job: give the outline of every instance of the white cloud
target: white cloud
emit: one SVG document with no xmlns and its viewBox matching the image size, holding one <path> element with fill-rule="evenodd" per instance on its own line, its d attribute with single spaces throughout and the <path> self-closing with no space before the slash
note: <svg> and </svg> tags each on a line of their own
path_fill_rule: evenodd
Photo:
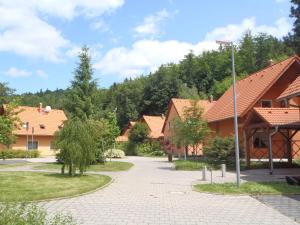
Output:
<svg viewBox="0 0 300 225">
<path fill-rule="evenodd" d="M 11 77 L 15 78 L 20 77 L 28 77 L 32 75 L 32 73 L 26 70 L 18 69 L 14 67 L 9 68 L 7 71 L 3 72 L 3 74 L 4 74 Z"/>
<path fill-rule="evenodd" d="M 110 30 L 107 24 L 102 20 L 98 20 L 90 24 L 90 28 L 93 30 L 108 31 Z"/>
<path fill-rule="evenodd" d="M 91 58 L 94 60 L 99 58 L 101 55 L 101 49 L 103 48 L 102 44 L 98 44 L 100 43 L 96 44 L 95 44 L 88 46 L 89 50 L 90 55 L 91 53 Z M 67 51 L 66 52 L 66 56 L 70 57 L 71 58 L 78 57 L 78 56 L 81 51 L 83 45 L 77 45 L 72 47 Z"/>
<path fill-rule="evenodd" d="M 13 0 L 15 1 L 0 0 L 0 5 L 6 6 L 10 8 L 14 8 L 18 7 L 19 8 L 28 9 L 34 11 L 38 11 L 45 14 L 63 18 L 70 20 L 77 16 L 82 15 L 88 17 L 93 17 L 102 15 L 103 13 L 110 12 L 120 7 L 124 4 L 124 0 L 62 0 L 64 1 L 58 0 Z"/>
<path fill-rule="evenodd" d="M 81 47 L 79 46 L 74 46 L 72 47 L 68 50 L 66 52 L 66 56 L 73 58 L 71 57 L 77 57 L 79 54 L 81 50 Z"/>
<path fill-rule="evenodd" d="M 162 24 L 165 20 L 166 19 L 170 17 L 170 13 L 166 10 L 164 9 L 162 10 L 157 12 L 144 18 L 144 19 L 143 23 L 135 27 L 134 30 L 136 36 L 144 36 L 148 35 L 153 36 L 157 36 L 161 31 L 161 26 Z"/>
<path fill-rule="evenodd" d="M 28 57 L 40 58 L 49 61 L 57 62 L 62 60 L 62 51 L 69 47 L 70 47 L 70 41 L 63 37 L 60 31 L 50 24 L 44 19 L 44 16 L 51 16 L 70 20 L 77 16 L 81 15 L 89 18 L 99 16 L 106 12 L 110 12 L 123 5 L 124 0 L 64 0 L 63 2 L 60 0 L 13 0 L 15 1 L 0 0 L 0 51 L 5 51 Z"/>
<path fill-rule="evenodd" d="M 263 33 L 267 33 L 279 38 L 280 38 L 285 35 L 291 30 L 292 26 L 285 17 L 282 17 L 275 21 L 274 25 L 257 25 L 256 22 L 255 17 L 250 17 L 252 18 L 247 18 L 243 20 L 241 24 L 231 24 L 224 27 L 219 27 L 214 29 L 210 32 L 207 33 L 206 36 L 205 40 L 209 41 L 214 40 L 224 40 L 237 41 L 247 30 L 251 30 L 252 34 Z"/>
<path fill-rule="evenodd" d="M 60 61 L 60 49 L 67 46 L 68 40 L 62 37 L 59 31 L 54 27 L 42 20 L 38 17 L 32 11 L 23 9 L 13 8 L 7 8 L 0 6 L 0 51 L 4 51 L 13 52 L 19 55 L 28 56 L 38 58 L 40 58 L 51 61 Z"/>
<path fill-rule="evenodd" d="M 291 25 L 286 18 L 281 18 L 275 21 L 274 25 L 257 25 L 254 18 L 246 18 L 239 24 L 233 24 L 222 27 L 219 27 L 207 33 L 205 38 L 197 43 L 182 42 L 175 40 L 164 41 L 154 40 L 139 40 L 133 43 L 133 44 L 130 48 L 124 47 L 117 47 L 110 50 L 95 64 L 95 68 L 105 75 L 117 75 L 121 77 L 134 77 L 154 71 L 162 64 L 180 61 L 183 57 L 186 54 L 191 50 L 193 50 L 195 54 L 199 54 L 206 50 L 216 49 L 218 47 L 215 42 L 217 40 L 229 40 L 236 41 L 240 39 L 244 33 L 246 31 L 250 29 L 255 34 L 262 32 L 271 34 L 277 37 L 281 37 L 286 34 L 291 29 Z"/>
<path fill-rule="evenodd" d="M 100 70 L 104 74 L 108 74 L 113 75 L 117 74 L 123 77 L 134 77 L 142 74 L 146 72 L 153 71 L 158 68 L 161 64 L 174 62 L 178 62 L 186 54 L 192 49 L 197 55 L 206 50 L 217 48 L 217 45 L 213 42 L 200 42 L 195 44 L 191 44 L 186 42 L 181 42 L 174 40 L 161 42 L 156 40 L 141 40 L 136 42 L 135 42 L 131 48 L 127 48 L 123 47 L 114 48 L 107 52 L 104 56 L 99 62 L 95 64 L 95 68 Z"/>
<path fill-rule="evenodd" d="M 40 69 L 36 70 L 36 72 L 37 76 L 41 78 L 46 79 L 48 78 L 48 74 L 44 71 Z"/>
</svg>

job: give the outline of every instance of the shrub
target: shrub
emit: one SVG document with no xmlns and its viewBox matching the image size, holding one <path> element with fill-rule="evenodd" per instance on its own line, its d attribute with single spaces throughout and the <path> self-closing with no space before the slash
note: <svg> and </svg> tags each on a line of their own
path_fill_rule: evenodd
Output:
<svg viewBox="0 0 300 225">
<path fill-rule="evenodd" d="M 124 151 L 123 151 L 119 149 L 108 149 L 104 154 L 105 157 L 108 158 L 124 158 L 125 156 L 125 155 Z"/>
<path fill-rule="evenodd" d="M 146 142 L 138 145 L 137 148 L 137 154 L 141 156 L 164 156 L 165 154 L 165 153 L 162 148 L 159 142 L 155 141 L 150 141 L 152 142 Z"/>
<path fill-rule="evenodd" d="M 40 153 L 38 150 L 28 150 L 30 151 L 24 150 L 18 150 L 6 149 L 4 150 L 0 150 L 0 158 L 3 159 L 20 158 L 35 158 L 39 157 Z"/>
<path fill-rule="evenodd" d="M 44 210 L 33 204 L 1 204 L 0 207 L 0 224 L 7 225 L 75 225 L 75 223 L 72 217 L 70 216 L 66 216 L 61 214 L 57 214 L 51 218 L 47 218 L 47 214 Z"/>
<path fill-rule="evenodd" d="M 130 142 L 128 142 L 124 145 L 125 147 L 124 146 L 125 154 L 128 156 L 133 156 L 137 155 L 137 144 L 129 141 Z"/>
<path fill-rule="evenodd" d="M 139 122 L 137 123 L 136 123 L 130 131 L 129 136 L 129 142 L 136 143 L 136 144 L 141 143 L 143 143 L 147 138 L 149 134 L 149 130 L 147 126 L 144 124 Z"/>
<path fill-rule="evenodd" d="M 231 164 L 235 162 L 235 149 L 234 138 L 232 137 L 223 137 L 225 138 L 219 137 L 215 137 L 212 141 L 212 142 L 209 146 L 204 148 L 204 156 L 206 156 L 211 163 L 222 163 Z M 241 152 L 240 152 L 241 158 L 242 156 Z"/>
</svg>

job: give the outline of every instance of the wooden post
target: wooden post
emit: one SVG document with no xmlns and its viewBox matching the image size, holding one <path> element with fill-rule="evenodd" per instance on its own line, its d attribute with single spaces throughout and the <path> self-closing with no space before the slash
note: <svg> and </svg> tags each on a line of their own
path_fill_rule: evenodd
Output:
<svg viewBox="0 0 300 225">
<path fill-rule="evenodd" d="M 286 139 L 287 143 L 287 147 L 288 159 L 288 164 L 291 165 L 292 165 L 292 145 L 291 147 L 292 136 L 290 136 L 290 132 L 288 129 L 288 138 Z"/>
<path fill-rule="evenodd" d="M 248 168 L 250 168 L 251 164 L 250 166 L 251 163 L 250 156 L 250 151 L 249 138 L 250 140 L 249 133 L 249 132 L 246 128 L 243 133 L 244 139 L 245 154 L 246 166 Z"/>
</svg>

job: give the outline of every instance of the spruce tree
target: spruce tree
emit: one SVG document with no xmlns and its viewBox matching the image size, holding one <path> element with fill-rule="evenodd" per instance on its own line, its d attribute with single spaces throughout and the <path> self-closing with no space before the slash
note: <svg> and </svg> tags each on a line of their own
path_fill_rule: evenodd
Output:
<svg viewBox="0 0 300 225">
<path fill-rule="evenodd" d="M 66 108 L 72 118 L 78 118 L 84 120 L 91 118 L 95 115 L 95 110 L 96 108 L 94 104 L 95 102 L 95 98 L 97 94 L 97 84 L 93 77 L 93 71 L 91 63 L 91 58 L 89 54 L 89 50 L 85 45 L 79 54 L 79 62 L 77 67 L 74 73 L 74 79 L 71 83 L 71 87 L 69 93 L 66 104 Z"/>
<path fill-rule="evenodd" d="M 294 24 L 293 30 L 293 34 L 288 36 L 289 42 L 292 42 L 292 44 L 296 53 L 296 54 L 300 55 L 300 0 L 291 0 L 292 5 L 293 4 L 291 8 L 291 12 L 290 17 L 294 18 L 295 20 L 293 26 Z"/>
</svg>

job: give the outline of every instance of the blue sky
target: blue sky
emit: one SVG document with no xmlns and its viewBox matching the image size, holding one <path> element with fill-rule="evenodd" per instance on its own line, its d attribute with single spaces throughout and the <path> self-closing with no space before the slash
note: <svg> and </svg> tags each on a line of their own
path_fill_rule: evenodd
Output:
<svg viewBox="0 0 300 225">
<path fill-rule="evenodd" d="M 90 47 L 94 71 L 94 76 L 98 81 L 100 87 L 108 87 L 114 82 L 120 82 L 127 77 L 136 77 L 156 70 L 159 65 L 169 62 L 178 62 L 190 49 L 199 54 L 205 50 L 213 49 L 217 47 L 214 41 L 218 39 L 238 41 L 244 32 L 249 29 L 254 33 L 265 32 L 280 38 L 292 29 L 292 21 L 289 17 L 290 4 L 288 0 L 253 0 L 249 1 L 231 0 L 224 1 L 182 0 L 161 0 L 157 1 L 145 0 L 40 0 L 0 0 L 0 82 L 8 82 L 10 87 L 16 88 L 17 93 L 32 92 L 48 89 L 65 88 L 69 86 L 77 60 L 77 54 L 81 46 L 85 44 Z"/>
</svg>

